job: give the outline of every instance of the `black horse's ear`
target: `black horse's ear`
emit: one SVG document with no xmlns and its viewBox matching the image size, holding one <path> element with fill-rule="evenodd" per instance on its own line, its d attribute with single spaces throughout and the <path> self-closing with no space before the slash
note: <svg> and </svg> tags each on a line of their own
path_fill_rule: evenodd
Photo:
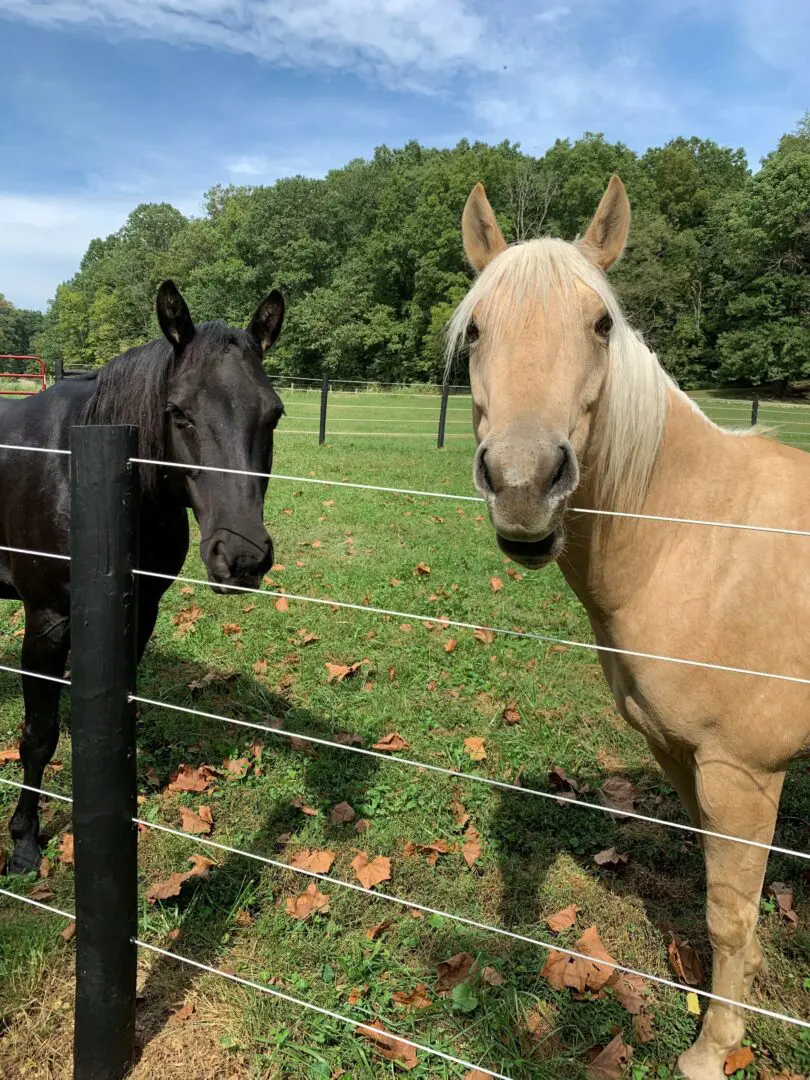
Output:
<svg viewBox="0 0 810 1080">
<path fill-rule="evenodd" d="M 278 290 L 273 290 L 261 301 L 248 326 L 247 331 L 261 347 L 263 351 L 269 349 L 277 339 L 280 333 L 284 319 L 285 307 L 284 298 Z"/>
<path fill-rule="evenodd" d="M 159 286 L 156 302 L 156 311 L 159 324 L 165 336 L 173 346 L 176 352 L 181 352 L 194 336 L 195 328 L 185 301 L 173 281 L 167 279 Z"/>
</svg>

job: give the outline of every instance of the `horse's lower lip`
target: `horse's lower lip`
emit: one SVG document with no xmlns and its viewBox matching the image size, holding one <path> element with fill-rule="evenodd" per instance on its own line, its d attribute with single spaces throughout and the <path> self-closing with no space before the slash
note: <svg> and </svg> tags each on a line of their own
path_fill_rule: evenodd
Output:
<svg viewBox="0 0 810 1080">
<path fill-rule="evenodd" d="M 217 578 L 209 575 L 209 582 L 210 586 L 214 592 L 220 595 L 228 595 L 248 591 L 257 590 L 260 584 L 260 579 L 256 578 L 245 579 L 231 578 Z"/>
<path fill-rule="evenodd" d="M 554 549 L 559 545 L 560 533 L 555 529 L 538 541 L 520 541 L 509 539 L 497 534 L 497 542 L 500 549 L 511 558 L 523 565 L 539 567 L 553 559 L 557 553 Z"/>
</svg>

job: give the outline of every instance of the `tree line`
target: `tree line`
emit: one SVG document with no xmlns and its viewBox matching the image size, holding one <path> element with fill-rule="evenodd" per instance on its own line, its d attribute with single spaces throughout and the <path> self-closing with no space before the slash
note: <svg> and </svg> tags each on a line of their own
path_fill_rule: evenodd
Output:
<svg viewBox="0 0 810 1080">
<path fill-rule="evenodd" d="M 118 233 L 91 242 L 73 279 L 59 286 L 39 326 L 33 319 L 26 344 L 51 362 L 60 357 L 67 366 L 97 366 L 127 348 L 157 335 L 153 301 L 159 281 L 171 276 L 182 289 L 197 321 L 219 318 L 243 325 L 260 297 L 272 286 L 283 290 L 288 306 L 282 339 L 268 357 L 269 369 L 305 376 L 401 381 L 438 380 L 442 374 L 443 327 L 470 282 L 460 240 L 460 215 L 473 183 L 482 179 L 507 240 L 550 234 L 573 239 L 587 224 L 613 171 L 625 181 L 634 214 L 629 248 L 611 278 L 629 317 L 680 384 L 688 387 L 733 383 L 787 387 L 810 374 L 810 113 L 752 172 L 743 151 L 698 138 L 679 138 L 641 154 L 592 132 L 575 141 L 559 140 L 539 159 L 526 154 L 516 145 L 461 142 L 452 149 L 431 149 L 412 142 L 397 150 L 379 146 L 370 160 L 357 159 L 319 179 L 296 177 L 257 187 L 216 186 L 206 195 L 204 216 L 187 218 L 168 203 L 138 205 Z"/>
</svg>

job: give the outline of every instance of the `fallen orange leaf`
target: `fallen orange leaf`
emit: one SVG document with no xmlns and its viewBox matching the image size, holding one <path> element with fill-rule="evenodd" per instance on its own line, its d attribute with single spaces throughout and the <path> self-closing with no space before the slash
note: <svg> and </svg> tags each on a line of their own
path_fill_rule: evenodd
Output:
<svg viewBox="0 0 810 1080">
<path fill-rule="evenodd" d="M 70 833 L 65 833 L 62 838 L 60 843 L 58 861 L 66 865 L 72 865 L 74 861 L 74 836 Z"/>
<path fill-rule="evenodd" d="M 18 746 L 0 750 L 0 764 L 20 761 L 20 754 Z"/>
<path fill-rule="evenodd" d="M 289 611 L 289 603 L 286 597 L 281 597 L 276 600 L 275 605 L 276 610 L 283 613 Z"/>
<path fill-rule="evenodd" d="M 380 855 L 371 860 L 366 852 L 360 851 L 352 862 L 352 867 L 358 879 L 365 889 L 370 889 L 383 881 L 390 879 L 391 863 L 389 858 Z"/>
<path fill-rule="evenodd" d="M 481 854 L 482 848 L 481 837 L 471 825 L 466 831 L 463 838 L 462 847 L 463 859 L 472 870 Z"/>
<path fill-rule="evenodd" d="M 233 623 L 230 623 L 222 625 L 222 632 L 223 636 L 239 636 L 243 631 L 240 625 Z"/>
<path fill-rule="evenodd" d="M 428 994 L 427 988 L 424 983 L 420 983 L 410 992 L 398 991 L 394 992 L 392 996 L 394 1001 L 400 1005 L 416 1009 L 422 1009 L 430 1007 L 432 1003 L 431 999 Z"/>
<path fill-rule="evenodd" d="M 335 852 L 327 850 L 315 850 L 303 849 L 293 855 L 290 861 L 291 866 L 321 874 L 328 874 L 336 858 Z"/>
<path fill-rule="evenodd" d="M 177 629 L 175 637 L 184 637 L 193 631 L 198 620 L 203 617 L 203 611 L 199 606 L 194 605 L 179 612 L 172 617 L 172 621 Z"/>
<path fill-rule="evenodd" d="M 724 1067 L 724 1072 L 726 1076 L 731 1076 L 737 1071 L 746 1068 L 754 1062 L 754 1054 L 750 1047 L 744 1046 L 728 1054 L 725 1060 Z"/>
<path fill-rule="evenodd" d="M 329 914 L 329 897 L 318 890 L 316 883 L 312 882 L 304 893 L 296 897 L 289 897 L 286 901 L 286 910 L 291 917 L 301 920 L 306 920 L 314 914 Z"/>
<path fill-rule="evenodd" d="M 414 569 L 414 574 L 417 576 L 429 576 L 431 573 L 431 568 L 423 562 L 419 562 Z"/>
<path fill-rule="evenodd" d="M 178 872 L 171 874 L 169 878 L 151 887 L 146 894 L 146 898 L 151 904 L 159 900 L 165 900 L 179 895 L 183 884 L 193 878 L 203 878 L 207 877 L 211 867 L 215 865 L 211 860 L 199 855 L 194 855 L 189 860 L 192 864 L 192 870 L 182 873 Z"/>
<path fill-rule="evenodd" d="M 622 1041 L 621 1035 L 617 1035 L 590 1064 L 586 1070 L 587 1080 L 619 1080 L 633 1056 L 633 1049 Z"/>
<path fill-rule="evenodd" d="M 698 986 L 704 981 L 704 973 L 700 959 L 696 951 L 688 941 L 680 938 L 676 935 L 671 933 L 671 939 L 668 945 L 668 955 L 671 967 L 677 976 L 689 986 Z"/>
<path fill-rule="evenodd" d="M 408 1071 L 418 1066 L 418 1061 L 415 1048 L 407 1043 L 401 1041 L 387 1032 L 379 1020 L 358 1029 L 360 1034 L 375 1044 L 376 1049 L 388 1060 L 398 1062 Z"/>
<path fill-rule="evenodd" d="M 332 824 L 342 824 L 352 822 L 356 816 L 354 809 L 345 801 L 336 805 L 331 811 L 330 818 Z"/>
<path fill-rule="evenodd" d="M 398 732 L 394 731 L 382 737 L 377 743 L 373 744 L 373 749 L 383 751 L 388 751 L 392 752 L 401 750 L 409 747 L 409 745 Z"/>
<path fill-rule="evenodd" d="M 479 628 L 474 631 L 474 637 L 478 640 L 485 643 L 490 644 L 495 641 L 496 635 L 493 630 Z"/>
<path fill-rule="evenodd" d="M 468 979 L 475 963 L 475 959 L 472 954 L 465 952 L 455 955 L 438 964 L 437 969 L 439 977 L 435 988 L 437 993 L 442 994 L 448 992 Z"/>
<path fill-rule="evenodd" d="M 571 904 L 566 908 L 561 910 L 550 916 L 546 919 L 546 923 L 549 929 L 555 933 L 571 927 L 575 924 L 577 916 L 581 909 L 576 904 Z"/>
<path fill-rule="evenodd" d="M 489 582 L 492 590 L 495 594 L 503 588 L 503 582 L 500 578 L 496 577 L 490 577 Z"/>
<path fill-rule="evenodd" d="M 602 960 L 613 962 L 612 957 L 605 951 L 595 927 L 589 927 L 576 943 L 576 950 L 594 959 L 588 960 L 561 953 L 556 950 L 551 950 L 541 974 L 546 977 L 554 988 L 559 990 L 570 988 L 580 993 L 590 990 L 596 992 L 602 989 L 612 977 L 615 969 L 595 961 Z"/>
<path fill-rule="evenodd" d="M 184 807 L 180 807 L 181 822 L 181 827 L 184 832 L 191 833 L 197 835 L 207 835 L 211 833 L 213 826 L 213 819 L 211 811 L 208 806 L 201 806 L 196 814 L 193 810 Z"/>
<path fill-rule="evenodd" d="M 454 651 L 457 646 L 457 640 L 450 637 L 446 642 L 444 646 L 444 650 L 446 653 L 450 653 Z"/>
<path fill-rule="evenodd" d="M 464 742 L 464 746 L 471 759 L 475 761 L 485 761 L 487 756 L 484 744 L 484 739 L 481 737 L 468 737 Z"/>
</svg>

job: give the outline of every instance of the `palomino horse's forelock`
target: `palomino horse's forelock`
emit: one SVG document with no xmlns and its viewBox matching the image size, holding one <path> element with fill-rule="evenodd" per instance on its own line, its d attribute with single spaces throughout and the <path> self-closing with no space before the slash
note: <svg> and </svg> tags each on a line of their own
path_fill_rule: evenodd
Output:
<svg viewBox="0 0 810 1080">
<path fill-rule="evenodd" d="M 495 340 L 521 318 L 521 309 L 527 300 L 547 303 L 551 295 L 574 315 L 581 308 L 577 283 L 584 284 L 601 298 L 613 321 L 610 343 L 608 369 L 599 404 L 591 448 L 593 474 L 599 479 L 597 497 L 601 506 L 632 512 L 640 507 L 648 488 L 667 415 L 667 390 L 675 387 L 641 337 L 630 327 L 604 274 L 590 263 L 576 246 L 558 239 L 544 238 L 513 245 L 501 253 L 483 270 L 457 308 L 447 328 L 446 371 L 449 376 L 450 367 L 463 341 L 474 312 L 481 304 L 487 307 L 487 334 Z"/>
</svg>

